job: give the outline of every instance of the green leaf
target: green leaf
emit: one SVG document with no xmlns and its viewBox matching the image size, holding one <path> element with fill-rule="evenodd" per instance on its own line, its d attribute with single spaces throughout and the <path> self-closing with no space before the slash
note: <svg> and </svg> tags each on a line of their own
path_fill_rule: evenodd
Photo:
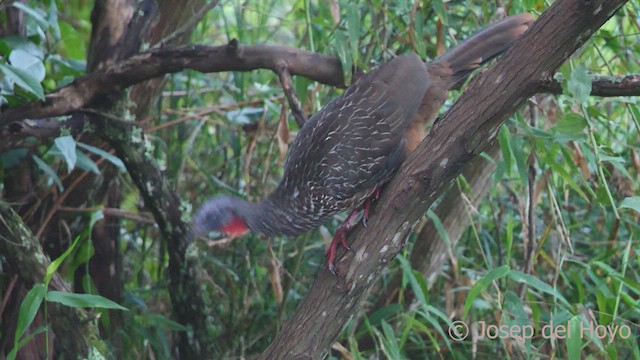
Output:
<svg viewBox="0 0 640 360">
<path fill-rule="evenodd" d="M 398 255 L 397 257 L 401 264 L 401 267 L 405 276 L 407 276 L 412 289 L 418 301 L 421 306 L 427 306 L 427 303 L 424 290 L 420 285 L 410 264 L 408 260 L 402 255 Z"/>
<path fill-rule="evenodd" d="M 36 163 L 36 165 L 52 179 L 58 186 L 60 192 L 61 192 L 65 189 L 64 188 L 61 182 L 61 181 L 54 170 L 45 163 L 44 161 L 34 154 L 33 156 L 32 154 L 32 158 Z"/>
<path fill-rule="evenodd" d="M 381 343 L 383 352 L 386 354 L 389 359 L 401 359 L 405 358 L 401 355 L 401 353 L 399 345 L 397 341 L 397 337 L 393 329 L 387 322 L 383 320 L 381 325 L 383 329 L 384 336 L 378 333 L 379 338 Z"/>
<path fill-rule="evenodd" d="M 9 79 L 31 94 L 35 95 L 38 99 L 43 100 L 44 98 L 44 90 L 40 82 L 29 73 L 24 70 L 11 65 L 0 64 L 0 71 Z"/>
<path fill-rule="evenodd" d="M 506 257 L 506 262 L 508 265 L 511 261 L 512 256 L 513 240 L 513 231 L 515 224 L 515 222 L 511 213 L 509 213 L 507 223 L 506 233 L 505 237 L 507 254 Z"/>
<path fill-rule="evenodd" d="M 640 196 L 635 196 L 631 197 L 628 197 L 623 200 L 620 204 L 619 208 L 626 208 L 634 210 L 639 213 L 640 213 Z"/>
<path fill-rule="evenodd" d="M 90 294 L 81 294 L 56 291 L 47 292 L 46 301 L 60 303 L 69 307 L 86 308 L 99 308 L 114 309 L 128 311 L 128 309 L 102 296 Z"/>
<path fill-rule="evenodd" d="M 35 286 L 27 293 L 20 306 L 14 340 L 14 348 L 17 348 L 18 342 L 26 330 L 33 321 L 41 305 L 46 293 L 46 286 L 41 283 L 33 285 Z"/>
<path fill-rule="evenodd" d="M 511 138 L 510 133 L 508 126 L 502 125 L 500 129 L 498 136 L 498 140 L 506 170 L 507 175 L 511 177 L 512 166 L 513 162 L 512 161 Z"/>
<path fill-rule="evenodd" d="M 393 303 L 382 307 L 376 310 L 368 316 L 370 324 L 374 326 L 378 325 L 383 319 L 389 319 L 399 314 L 403 314 L 403 307 L 396 303 Z"/>
<path fill-rule="evenodd" d="M 515 281 L 522 282 L 526 283 L 527 285 L 540 291 L 544 292 L 553 296 L 558 299 L 567 306 L 571 306 L 566 299 L 558 292 L 552 287 L 541 280 L 531 275 L 527 274 L 517 271 L 511 271 L 508 276 Z"/>
<path fill-rule="evenodd" d="M 578 315 L 571 317 L 569 322 L 569 326 L 570 334 L 566 340 L 568 357 L 569 360 L 580 360 L 581 358 L 582 339 L 581 328 L 582 318 Z"/>
<path fill-rule="evenodd" d="M 435 12 L 442 21 L 445 26 L 448 23 L 447 12 L 445 9 L 443 0 L 435 0 L 431 2 L 433 8 Z"/>
<path fill-rule="evenodd" d="M 103 150 L 96 147 L 79 142 L 76 142 L 76 145 L 81 148 L 91 152 L 104 158 L 115 166 L 120 170 L 125 170 L 125 166 L 123 162 L 118 157 L 111 154 Z"/>
<path fill-rule="evenodd" d="M 464 314 L 463 318 L 467 318 L 469 311 L 473 302 L 483 290 L 484 290 L 495 280 L 503 277 L 510 273 L 510 269 L 508 265 L 503 265 L 503 266 L 490 270 L 487 274 L 473 285 L 468 294 L 465 303 L 464 310 Z"/>
<path fill-rule="evenodd" d="M 579 103 L 583 103 L 587 101 L 591 93 L 592 87 L 592 80 L 587 71 L 585 65 L 581 63 L 576 66 L 571 73 L 567 84 L 569 92 L 573 95 L 574 99 Z"/>
<path fill-rule="evenodd" d="M 76 143 L 72 136 L 66 135 L 55 139 L 55 145 L 62 155 L 63 159 L 67 162 L 68 172 L 71 172 L 75 167 L 77 160 L 76 147 Z"/>
<path fill-rule="evenodd" d="M 582 116 L 578 114 L 570 112 L 572 113 L 567 113 L 560 117 L 557 122 L 556 127 L 559 132 L 563 134 L 567 134 L 572 135 L 578 134 L 587 127 L 588 124 L 586 119 Z"/>
<path fill-rule="evenodd" d="M 358 49 L 360 37 L 360 25 L 361 21 L 359 7 L 357 4 L 349 4 L 347 11 L 347 26 L 352 60 L 352 64 L 357 65 L 358 63 Z"/>
<path fill-rule="evenodd" d="M 20 2 L 13 2 L 12 6 L 21 10 L 26 14 L 33 18 L 36 22 L 39 27 L 44 31 L 46 31 L 48 27 L 48 23 L 46 19 L 39 11 L 28 6 Z"/>
<path fill-rule="evenodd" d="M 335 34 L 335 46 L 337 53 L 338 57 L 340 60 L 342 68 L 345 85 L 349 85 L 351 81 L 352 69 L 352 61 L 348 45 L 347 44 L 347 39 L 343 31 L 338 30 Z"/>
<path fill-rule="evenodd" d="M 446 230 L 439 217 L 430 209 L 427 211 L 427 215 L 431 220 L 436 228 L 437 231 L 439 235 L 445 242 L 448 248 L 452 245 L 451 244 L 450 238 Z"/>
<path fill-rule="evenodd" d="M 9 60 L 14 67 L 21 69 L 32 76 L 36 81 L 41 82 L 45 78 L 46 72 L 45 67 L 43 63 L 41 58 L 35 56 L 29 52 L 22 49 L 16 49 L 11 52 L 9 56 Z"/>
<path fill-rule="evenodd" d="M 92 172 L 95 174 L 101 174 L 97 165 L 93 160 L 83 153 L 82 152 L 78 152 L 76 153 L 77 157 L 77 161 L 76 164 L 78 168 L 83 170 Z"/>
<path fill-rule="evenodd" d="M 14 346 L 7 356 L 6 360 L 13 360 L 17 357 L 17 352 L 28 343 L 36 336 L 48 330 L 46 326 L 42 326 L 37 329 L 38 330 L 33 331 L 27 336 L 18 342 L 18 344 Z"/>
<path fill-rule="evenodd" d="M 64 253 L 57 258 L 51 262 L 51 264 L 47 267 L 44 279 L 45 284 L 47 287 L 51 279 L 61 264 L 71 253 L 76 246 L 81 236 L 77 236 L 71 245 L 66 249 Z"/>
</svg>

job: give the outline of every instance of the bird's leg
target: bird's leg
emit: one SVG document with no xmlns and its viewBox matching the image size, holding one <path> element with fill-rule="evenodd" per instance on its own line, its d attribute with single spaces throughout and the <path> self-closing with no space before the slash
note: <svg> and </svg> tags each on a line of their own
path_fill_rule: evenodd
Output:
<svg viewBox="0 0 640 360">
<path fill-rule="evenodd" d="M 357 223 L 355 220 L 359 214 L 360 209 L 354 209 L 343 223 L 338 227 L 329 247 L 325 253 L 325 257 L 328 257 L 328 269 L 332 274 L 336 275 L 334 265 L 335 256 L 337 251 L 338 245 L 342 245 L 346 250 L 351 250 L 346 241 L 346 236 L 349 231 L 352 230 Z"/>
<path fill-rule="evenodd" d="M 366 200 L 363 207 L 363 216 L 362 221 L 364 226 L 367 227 L 367 223 L 369 215 L 370 206 L 373 201 L 378 199 L 380 195 L 381 189 L 381 187 L 378 187 L 373 194 L 368 198 Z"/>
<path fill-rule="evenodd" d="M 344 222 L 338 227 L 330 245 L 325 253 L 325 257 L 328 257 L 328 268 L 331 273 L 335 275 L 334 261 L 337 250 L 339 244 L 343 246 L 346 250 L 351 250 L 346 241 L 346 235 L 354 228 L 357 223 L 355 220 L 360 212 L 360 208 L 355 208 L 350 214 Z M 362 208 L 363 213 L 363 217 L 362 221 L 364 226 L 366 227 L 369 214 L 369 211 L 372 201 L 377 200 L 380 194 L 381 189 L 379 186 L 375 191 L 365 202 Z"/>
</svg>

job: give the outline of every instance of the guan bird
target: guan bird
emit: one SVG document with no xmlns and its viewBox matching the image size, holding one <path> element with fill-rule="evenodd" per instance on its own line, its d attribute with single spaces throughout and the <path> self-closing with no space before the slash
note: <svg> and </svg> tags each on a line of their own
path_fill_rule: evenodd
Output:
<svg viewBox="0 0 640 360">
<path fill-rule="evenodd" d="M 352 209 L 351 213 L 337 230 L 329 248 L 324 255 L 328 257 L 328 269 L 335 274 L 334 261 L 339 244 L 348 249 L 346 235 L 357 223 L 358 216 L 363 209 L 363 225 L 367 220 L 371 201 L 378 197 L 380 189 L 425 136 L 424 125 L 433 120 L 446 99 L 448 91 L 460 85 L 471 71 L 508 49 L 526 30 L 534 19 L 527 13 L 508 17 L 491 25 L 426 65 L 418 55 L 411 53 L 399 56 L 360 77 L 341 95 L 335 98 L 306 122 L 299 131 L 286 160 L 283 177 L 274 191 L 261 201 L 255 204 L 236 197 L 224 195 L 211 198 L 200 207 L 193 219 L 193 237 L 200 237 L 215 231 L 233 238 L 252 231 L 271 236 L 281 235 L 292 236 L 314 229 L 337 213 Z"/>
</svg>

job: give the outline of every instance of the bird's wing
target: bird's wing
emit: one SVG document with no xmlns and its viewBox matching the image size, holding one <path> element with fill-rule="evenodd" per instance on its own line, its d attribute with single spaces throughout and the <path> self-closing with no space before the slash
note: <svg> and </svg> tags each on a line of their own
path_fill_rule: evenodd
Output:
<svg viewBox="0 0 640 360">
<path fill-rule="evenodd" d="M 429 82 L 425 65 L 417 55 L 411 54 L 398 57 L 363 76 L 338 97 L 309 119 L 300 130 L 286 160 L 284 176 L 277 191 L 282 196 L 294 196 L 301 193 L 313 194 L 330 201 L 341 201 L 350 199 L 365 190 L 371 191 L 394 172 L 402 161 L 403 139 L 404 131 L 415 115 Z"/>
<path fill-rule="evenodd" d="M 346 93 L 336 117 L 333 129 L 325 138 L 325 147 L 323 157 L 318 163 L 315 179 L 324 192 L 337 200 L 348 200 L 362 191 L 368 189 L 372 190 L 391 175 L 403 161 L 402 141 L 404 130 L 411 119 L 405 116 L 402 106 L 389 96 L 387 84 L 373 81 L 367 89 Z"/>
</svg>

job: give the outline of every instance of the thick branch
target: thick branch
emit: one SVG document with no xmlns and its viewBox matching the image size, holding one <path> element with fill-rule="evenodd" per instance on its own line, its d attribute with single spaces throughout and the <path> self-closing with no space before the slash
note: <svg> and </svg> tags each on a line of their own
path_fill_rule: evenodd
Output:
<svg viewBox="0 0 640 360">
<path fill-rule="evenodd" d="M 316 81 L 334 86 L 343 86 L 343 79 L 339 60 L 334 57 L 282 46 L 271 46 L 265 45 L 243 46 L 233 39 L 228 45 L 215 47 L 203 46 L 186 46 L 157 49 L 134 56 L 103 71 L 97 71 L 78 78 L 70 84 L 46 96 L 45 100 L 26 104 L 7 110 L 0 115 L 0 129 L 13 120 L 33 119 L 63 115 L 90 105 L 95 105 L 109 95 L 114 94 L 134 84 L 166 74 L 188 69 L 204 72 L 239 71 L 249 71 L 259 69 L 269 69 L 275 72 L 285 67 L 293 75 L 301 75 Z"/>
<path fill-rule="evenodd" d="M 227 45 L 214 47 L 206 46 L 184 46 L 155 49 L 129 58 L 103 71 L 97 71 L 78 78 L 70 84 L 47 95 L 44 100 L 25 104 L 5 111 L 0 116 L 0 128 L 5 128 L 9 123 L 26 119 L 36 119 L 64 115 L 88 106 L 92 106 L 104 98 L 130 86 L 153 78 L 187 69 L 191 69 L 203 72 L 248 71 L 260 69 L 268 69 L 280 74 L 284 68 L 292 75 L 300 75 L 327 85 L 343 87 L 344 83 L 340 62 L 337 57 L 319 54 L 288 47 L 264 45 L 244 46 L 233 40 Z M 640 75 L 635 74 L 622 77 L 594 77 L 592 96 L 640 96 Z M 550 79 L 540 79 L 529 86 L 538 88 L 538 92 L 562 93 L 561 83 Z"/>
<path fill-rule="evenodd" d="M 198 332 L 185 337 L 190 349 L 182 349 L 181 357 L 189 358 L 195 354 L 215 354 L 214 343 L 210 341 L 207 333 L 208 323 L 204 314 L 208 313 L 196 275 L 197 267 L 188 262 L 186 255 L 187 244 L 185 240 L 190 230 L 182 215 L 184 210 L 180 200 L 170 187 L 157 165 L 149 146 L 148 140 L 141 128 L 132 123 L 105 118 L 96 115 L 96 124 L 101 135 L 114 149 L 125 165 L 131 178 L 139 190 L 147 208 L 153 215 L 161 235 L 167 244 L 167 252 L 169 256 L 169 265 L 168 272 L 170 284 L 170 294 L 176 319 L 181 323 L 193 327 L 189 330 Z"/>
<path fill-rule="evenodd" d="M 358 226 L 352 234 L 354 250 L 345 254 L 337 263 L 338 278 L 325 271 L 321 272 L 294 316 L 262 355 L 263 359 L 298 358 L 320 358 L 329 348 L 347 322 L 356 312 L 364 295 L 383 269 L 401 250 L 416 221 L 467 163 L 482 151 L 497 132 L 500 125 L 529 97 L 536 91 L 535 83 L 550 77 L 567 58 L 589 39 L 592 34 L 627 1 L 621 0 L 558 0 L 537 20 L 519 42 L 494 66 L 470 83 L 469 88 L 442 120 L 436 124 L 428 136 L 402 167 L 383 193 L 376 209 L 386 209 L 371 214 L 368 229 Z"/>
<path fill-rule="evenodd" d="M 6 141 L 0 144 L 0 153 L 16 147 L 32 147 L 39 146 L 38 142 L 23 144 L 24 138 L 31 137 L 43 139 L 49 139 L 59 136 L 61 128 L 71 128 L 73 134 L 84 130 L 83 116 L 74 116 L 66 120 L 60 121 L 48 118 L 29 120 L 20 120 L 12 121 L 3 128 L 0 127 L 0 136 Z M 640 96 L 640 74 L 621 76 L 593 76 L 591 96 L 607 97 L 624 96 Z M 289 87 L 290 94 L 287 94 L 287 99 L 297 123 L 301 125 L 307 120 L 301 108 L 300 103 L 291 87 Z M 537 92 L 555 94 L 562 94 L 563 90 L 560 82 L 553 80 L 543 80 L 536 83 Z M 287 93 L 287 88 L 283 85 L 283 91 Z M 290 73 L 287 78 L 291 83 Z M 0 114 L 0 124 L 3 118 Z"/>
</svg>

